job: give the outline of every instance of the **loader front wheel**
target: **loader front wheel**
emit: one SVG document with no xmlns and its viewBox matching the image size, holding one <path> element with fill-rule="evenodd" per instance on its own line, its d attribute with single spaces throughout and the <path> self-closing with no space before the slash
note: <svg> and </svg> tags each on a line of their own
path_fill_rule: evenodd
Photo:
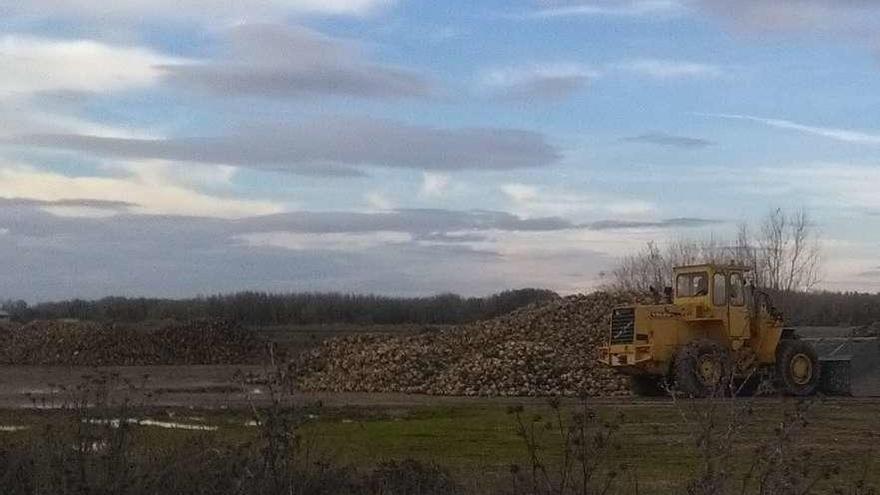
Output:
<svg viewBox="0 0 880 495">
<path fill-rule="evenodd" d="M 677 354 L 674 365 L 675 386 L 678 391 L 689 397 L 703 397 L 724 395 L 731 378 L 732 365 L 729 352 L 719 343 L 709 340 L 697 340 L 681 348 Z"/>
<path fill-rule="evenodd" d="M 777 348 L 776 357 L 776 371 L 780 387 L 785 394 L 797 396 L 805 396 L 813 394 L 818 387 L 820 370 L 818 356 L 813 346 L 802 340 L 781 340 Z"/>
</svg>

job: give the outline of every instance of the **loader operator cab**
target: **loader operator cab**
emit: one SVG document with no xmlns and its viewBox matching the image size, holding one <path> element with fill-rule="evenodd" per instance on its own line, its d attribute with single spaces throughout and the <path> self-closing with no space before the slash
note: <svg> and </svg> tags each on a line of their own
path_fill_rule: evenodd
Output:
<svg viewBox="0 0 880 495">
<path fill-rule="evenodd" d="M 746 296 L 745 273 L 749 270 L 745 267 L 733 265 L 697 265 L 695 266 L 679 267 L 674 270 L 674 304 L 688 305 L 701 304 L 705 306 L 724 307 L 744 307 L 746 303 Z"/>
</svg>

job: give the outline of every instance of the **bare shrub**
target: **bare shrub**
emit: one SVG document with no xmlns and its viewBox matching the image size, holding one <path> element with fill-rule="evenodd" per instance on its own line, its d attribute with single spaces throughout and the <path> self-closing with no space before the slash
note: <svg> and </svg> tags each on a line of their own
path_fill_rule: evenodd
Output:
<svg viewBox="0 0 880 495">
<path fill-rule="evenodd" d="M 521 439 L 528 460 L 524 467 L 515 464 L 511 466 L 512 493 L 544 494 L 608 494 L 629 469 L 625 464 L 613 465 L 611 453 L 621 448 L 616 439 L 624 418 L 622 413 L 612 420 L 603 420 L 583 399 L 574 411 L 567 415 L 558 399 L 550 399 L 551 416 L 546 419 L 539 415 L 527 416 L 522 406 L 513 406 L 508 411 L 514 418 L 517 436 Z M 547 460 L 551 453 L 547 451 L 553 442 L 559 443 L 559 462 Z M 635 480 L 633 486 L 638 487 Z"/>
<path fill-rule="evenodd" d="M 366 479 L 365 492 L 376 495 L 454 495 L 463 493 L 461 488 L 452 478 L 448 471 L 434 464 L 425 464 L 412 459 L 408 459 L 401 461 L 389 461 L 379 464 Z"/>
<path fill-rule="evenodd" d="M 662 246 L 650 241 L 640 252 L 623 257 L 612 271 L 610 281 L 606 284 L 610 289 L 646 292 L 652 287 L 657 290 L 672 285 L 672 267 L 705 263 L 726 263 L 731 261 L 751 268 L 755 286 L 780 292 L 800 291 L 813 289 L 821 279 L 821 253 L 818 230 L 806 209 L 801 209 L 791 212 L 776 208 L 770 211 L 755 230 L 743 222 L 739 227 L 734 239 L 720 239 L 713 236 L 706 239 L 678 239 Z"/>
<path fill-rule="evenodd" d="M 840 463 L 820 457 L 804 443 L 809 435 L 809 412 L 818 403 L 813 400 L 803 400 L 792 403 L 780 403 L 781 417 L 768 439 L 755 445 L 750 440 L 758 435 L 755 424 L 754 399 L 734 395 L 716 396 L 702 400 L 674 401 L 688 430 L 693 432 L 694 445 L 699 461 L 686 485 L 687 494 L 692 495 L 756 494 L 761 495 L 806 495 L 819 492 L 821 482 L 828 483 L 840 473 Z M 867 486 L 867 470 L 860 481 L 852 485 L 850 493 L 872 493 Z M 737 472 L 744 465 L 739 459 L 744 455 L 751 459 L 745 472 Z"/>
</svg>

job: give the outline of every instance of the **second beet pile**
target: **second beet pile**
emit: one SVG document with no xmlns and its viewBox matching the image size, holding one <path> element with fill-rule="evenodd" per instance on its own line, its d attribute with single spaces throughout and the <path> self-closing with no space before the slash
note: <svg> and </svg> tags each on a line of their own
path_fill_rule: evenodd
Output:
<svg viewBox="0 0 880 495">
<path fill-rule="evenodd" d="M 0 325 L 0 364 L 15 365 L 51 365 L 98 366 L 228 364 L 261 363 L 266 352 L 263 343 L 253 331 L 225 320 L 202 319 L 183 322 L 167 321 L 148 328 L 107 323 L 68 321 L 36 321 L 23 325 Z"/>
</svg>

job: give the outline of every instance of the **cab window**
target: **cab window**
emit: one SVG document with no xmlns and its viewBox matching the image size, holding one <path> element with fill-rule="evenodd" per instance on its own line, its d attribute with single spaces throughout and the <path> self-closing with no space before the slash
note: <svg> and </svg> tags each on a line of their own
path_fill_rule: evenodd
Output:
<svg viewBox="0 0 880 495">
<path fill-rule="evenodd" d="M 693 273 L 682 274 L 677 277 L 676 284 L 677 297 L 696 297 L 708 295 L 708 276 L 706 272 Z"/>
<path fill-rule="evenodd" d="M 713 277 L 713 303 L 717 306 L 723 306 L 727 304 L 727 281 L 725 275 L 721 273 L 716 273 Z"/>
<path fill-rule="evenodd" d="M 733 273 L 730 275 L 729 292 L 729 296 L 730 304 L 736 306 L 742 306 L 745 304 L 744 285 L 742 274 L 738 273 Z"/>
</svg>

